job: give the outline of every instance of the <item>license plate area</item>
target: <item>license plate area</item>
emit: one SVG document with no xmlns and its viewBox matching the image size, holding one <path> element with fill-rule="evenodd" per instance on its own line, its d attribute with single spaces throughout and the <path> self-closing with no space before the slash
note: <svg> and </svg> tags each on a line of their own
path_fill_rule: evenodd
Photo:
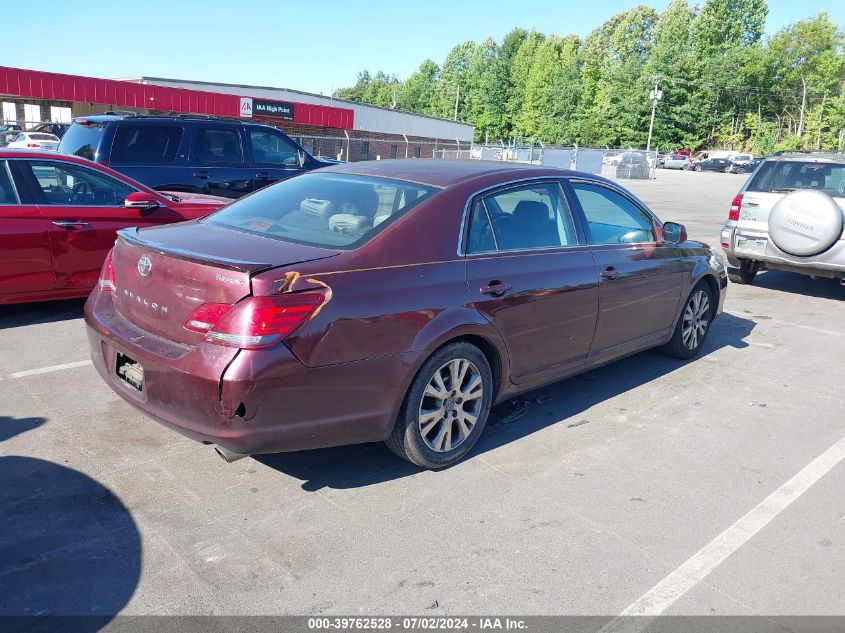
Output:
<svg viewBox="0 0 845 633">
<path fill-rule="evenodd" d="M 760 254 L 765 254 L 768 241 L 766 238 L 741 235 L 737 235 L 736 240 L 736 249 L 745 252 Z"/>
<path fill-rule="evenodd" d="M 143 392 L 144 376 L 144 372 L 143 368 L 140 364 L 124 354 L 116 352 L 116 375 L 126 385 L 139 392 Z"/>
</svg>

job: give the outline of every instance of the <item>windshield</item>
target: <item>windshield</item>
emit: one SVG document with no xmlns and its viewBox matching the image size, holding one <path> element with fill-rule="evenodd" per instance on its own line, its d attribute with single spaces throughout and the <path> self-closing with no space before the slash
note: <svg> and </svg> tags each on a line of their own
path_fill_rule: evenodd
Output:
<svg viewBox="0 0 845 633">
<path fill-rule="evenodd" d="M 822 191 L 834 197 L 845 197 L 845 164 L 820 162 L 778 161 L 768 161 L 759 167 L 748 186 L 747 191 L 768 192 L 786 192 L 798 189 L 812 189 Z"/>
<path fill-rule="evenodd" d="M 282 240 L 323 247 L 342 248 L 354 248 L 367 242 L 392 221 L 435 193 L 435 188 L 408 182 L 360 176 L 315 172 L 286 180 L 234 202 L 204 220 L 214 224 Z"/>
</svg>

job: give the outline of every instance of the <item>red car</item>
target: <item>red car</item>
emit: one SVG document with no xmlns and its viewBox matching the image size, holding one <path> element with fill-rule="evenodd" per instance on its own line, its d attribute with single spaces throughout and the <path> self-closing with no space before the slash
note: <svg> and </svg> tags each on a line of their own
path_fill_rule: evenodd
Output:
<svg viewBox="0 0 845 633">
<path fill-rule="evenodd" d="M 492 404 L 649 347 L 660 346 L 679 359 L 697 355 L 724 299 L 728 279 L 720 258 L 706 245 L 688 240 L 681 224 L 660 222 L 646 206 L 615 183 L 594 175 L 563 170 L 472 161 L 399 161 L 342 164 L 299 176 L 246 196 L 202 220 L 172 226 L 123 230 L 84 309 L 92 359 L 103 379 L 126 401 L 187 436 L 214 445 L 228 461 L 244 455 L 385 440 L 395 453 L 423 467 L 440 468 L 459 460 L 478 440 Z"/>
<path fill-rule="evenodd" d="M 157 192 L 110 169 L 81 158 L 44 151 L 20 150 L 0 150 L 0 304 L 16 303 L 87 296 L 97 283 L 99 273 L 109 249 L 114 245 L 117 230 L 132 226 L 143 227 L 200 218 L 228 203 L 228 199 L 192 194 Z"/>
</svg>

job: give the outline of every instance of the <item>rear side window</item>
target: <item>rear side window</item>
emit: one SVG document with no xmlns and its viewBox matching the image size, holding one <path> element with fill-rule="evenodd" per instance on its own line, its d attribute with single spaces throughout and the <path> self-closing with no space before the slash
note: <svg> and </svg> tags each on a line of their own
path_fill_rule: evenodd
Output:
<svg viewBox="0 0 845 633">
<path fill-rule="evenodd" d="M 253 158 L 256 165 L 282 167 L 299 167 L 299 150 L 294 144 L 281 135 L 273 132 L 261 130 L 251 130 L 249 134 L 253 152 Z"/>
<path fill-rule="evenodd" d="M 845 164 L 817 162 L 783 161 L 766 161 L 759 167 L 748 186 L 746 191 L 765 192 L 780 192 L 784 193 L 798 189 L 812 189 L 822 191 L 834 197 L 845 197 Z"/>
<path fill-rule="evenodd" d="M 15 191 L 12 185 L 7 163 L 6 161 L 0 161 L 0 205 L 12 205 L 18 203 L 18 199 Z"/>
<path fill-rule="evenodd" d="M 96 160 L 98 151 L 104 135 L 105 126 L 98 124 L 84 124 L 74 123 L 63 136 L 58 150 L 63 153 L 76 155 L 89 160 Z"/>
<path fill-rule="evenodd" d="M 627 198 L 606 187 L 582 182 L 573 182 L 572 187 L 584 214 L 588 226 L 590 243 L 594 244 L 641 243 L 655 241 L 654 229 L 651 217 Z"/>
<path fill-rule="evenodd" d="M 355 248 L 365 243 L 395 219 L 435 193 L 438 189 L 404 181 L 329 173 L 322 173 L 318 171 L 295 177 L 258 191 L 231 204 L 204 220 L 214 224 L 285 241 L 332 248 Z"/>
<path fill-rule="evenodd" d="M 507 251 L 557 247 L 577 244 L 577 238 L 558 182 L 539 182 L 533 184 L 518 186 L 492 193 L 483 198 L 483 204 L 473 206 L 468 245 L 468 252 L 482 252 L 475 249 Z M 486 211 L 486 216 L 492 224 L 492 236 L 487 236 L 484 226 L 485 215 L 480 210 Z M 491 238 L 495 245 L 495 249 L 489 249 Z"/>
<path fill-rule="evenodd" d="M 127 124 L 118 126 L 112 146 L 111 157 L 111 163 L 138 163 L 153 164 L 174 162 L 183 134 L 183 129 L 177 126 L 161 125 L 137 125 Z"/>
<path fill-rule="evenodd" d="M 194 155 L 198 163 L 205 165 L 243 165 L 243 157 L 240 134 L 237 130 L 222 128 L 206 128 L 197 133 L 194 146 Z"/>
</svg>

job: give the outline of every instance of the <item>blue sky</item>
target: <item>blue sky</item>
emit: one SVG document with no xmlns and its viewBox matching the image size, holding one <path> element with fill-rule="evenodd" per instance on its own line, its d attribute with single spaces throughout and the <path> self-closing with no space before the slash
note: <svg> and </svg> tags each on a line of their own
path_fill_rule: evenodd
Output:
<svg viewBox="0 0 845 633">
<path fill-rule="evenodd" d="M 515 3 L 492 0 L 426 0 L 411 3 L 397 0 L 286 2 L 267 0 L 263 2 L 144 0 L 140 2 L 56 1 L 35 12 L 23 12 L 5 23 L 0 38 L 0 65 L 109 78 L 143 75 L 284 87 L 327 94 L 334 88 L 354 83 L 358 70 L 383 70 L 406 78 L 427 56 L 440 63 L 454 44 L 467 39 L 481 40 L 491 34 L 498 40 L 515 26 L 563 35 L 573 33 L 583 36 L 614 14 L 642 3 L 663 10 L 670 0 L 594 0 L 590 3 L 561 0 L 529 0 Z M 845 0 L 769 0 L 767 33 L 826 9 L 837 24 L 845 25 Z M 45 15 L 52 28 L 43 29 Z"/>
</svg>

